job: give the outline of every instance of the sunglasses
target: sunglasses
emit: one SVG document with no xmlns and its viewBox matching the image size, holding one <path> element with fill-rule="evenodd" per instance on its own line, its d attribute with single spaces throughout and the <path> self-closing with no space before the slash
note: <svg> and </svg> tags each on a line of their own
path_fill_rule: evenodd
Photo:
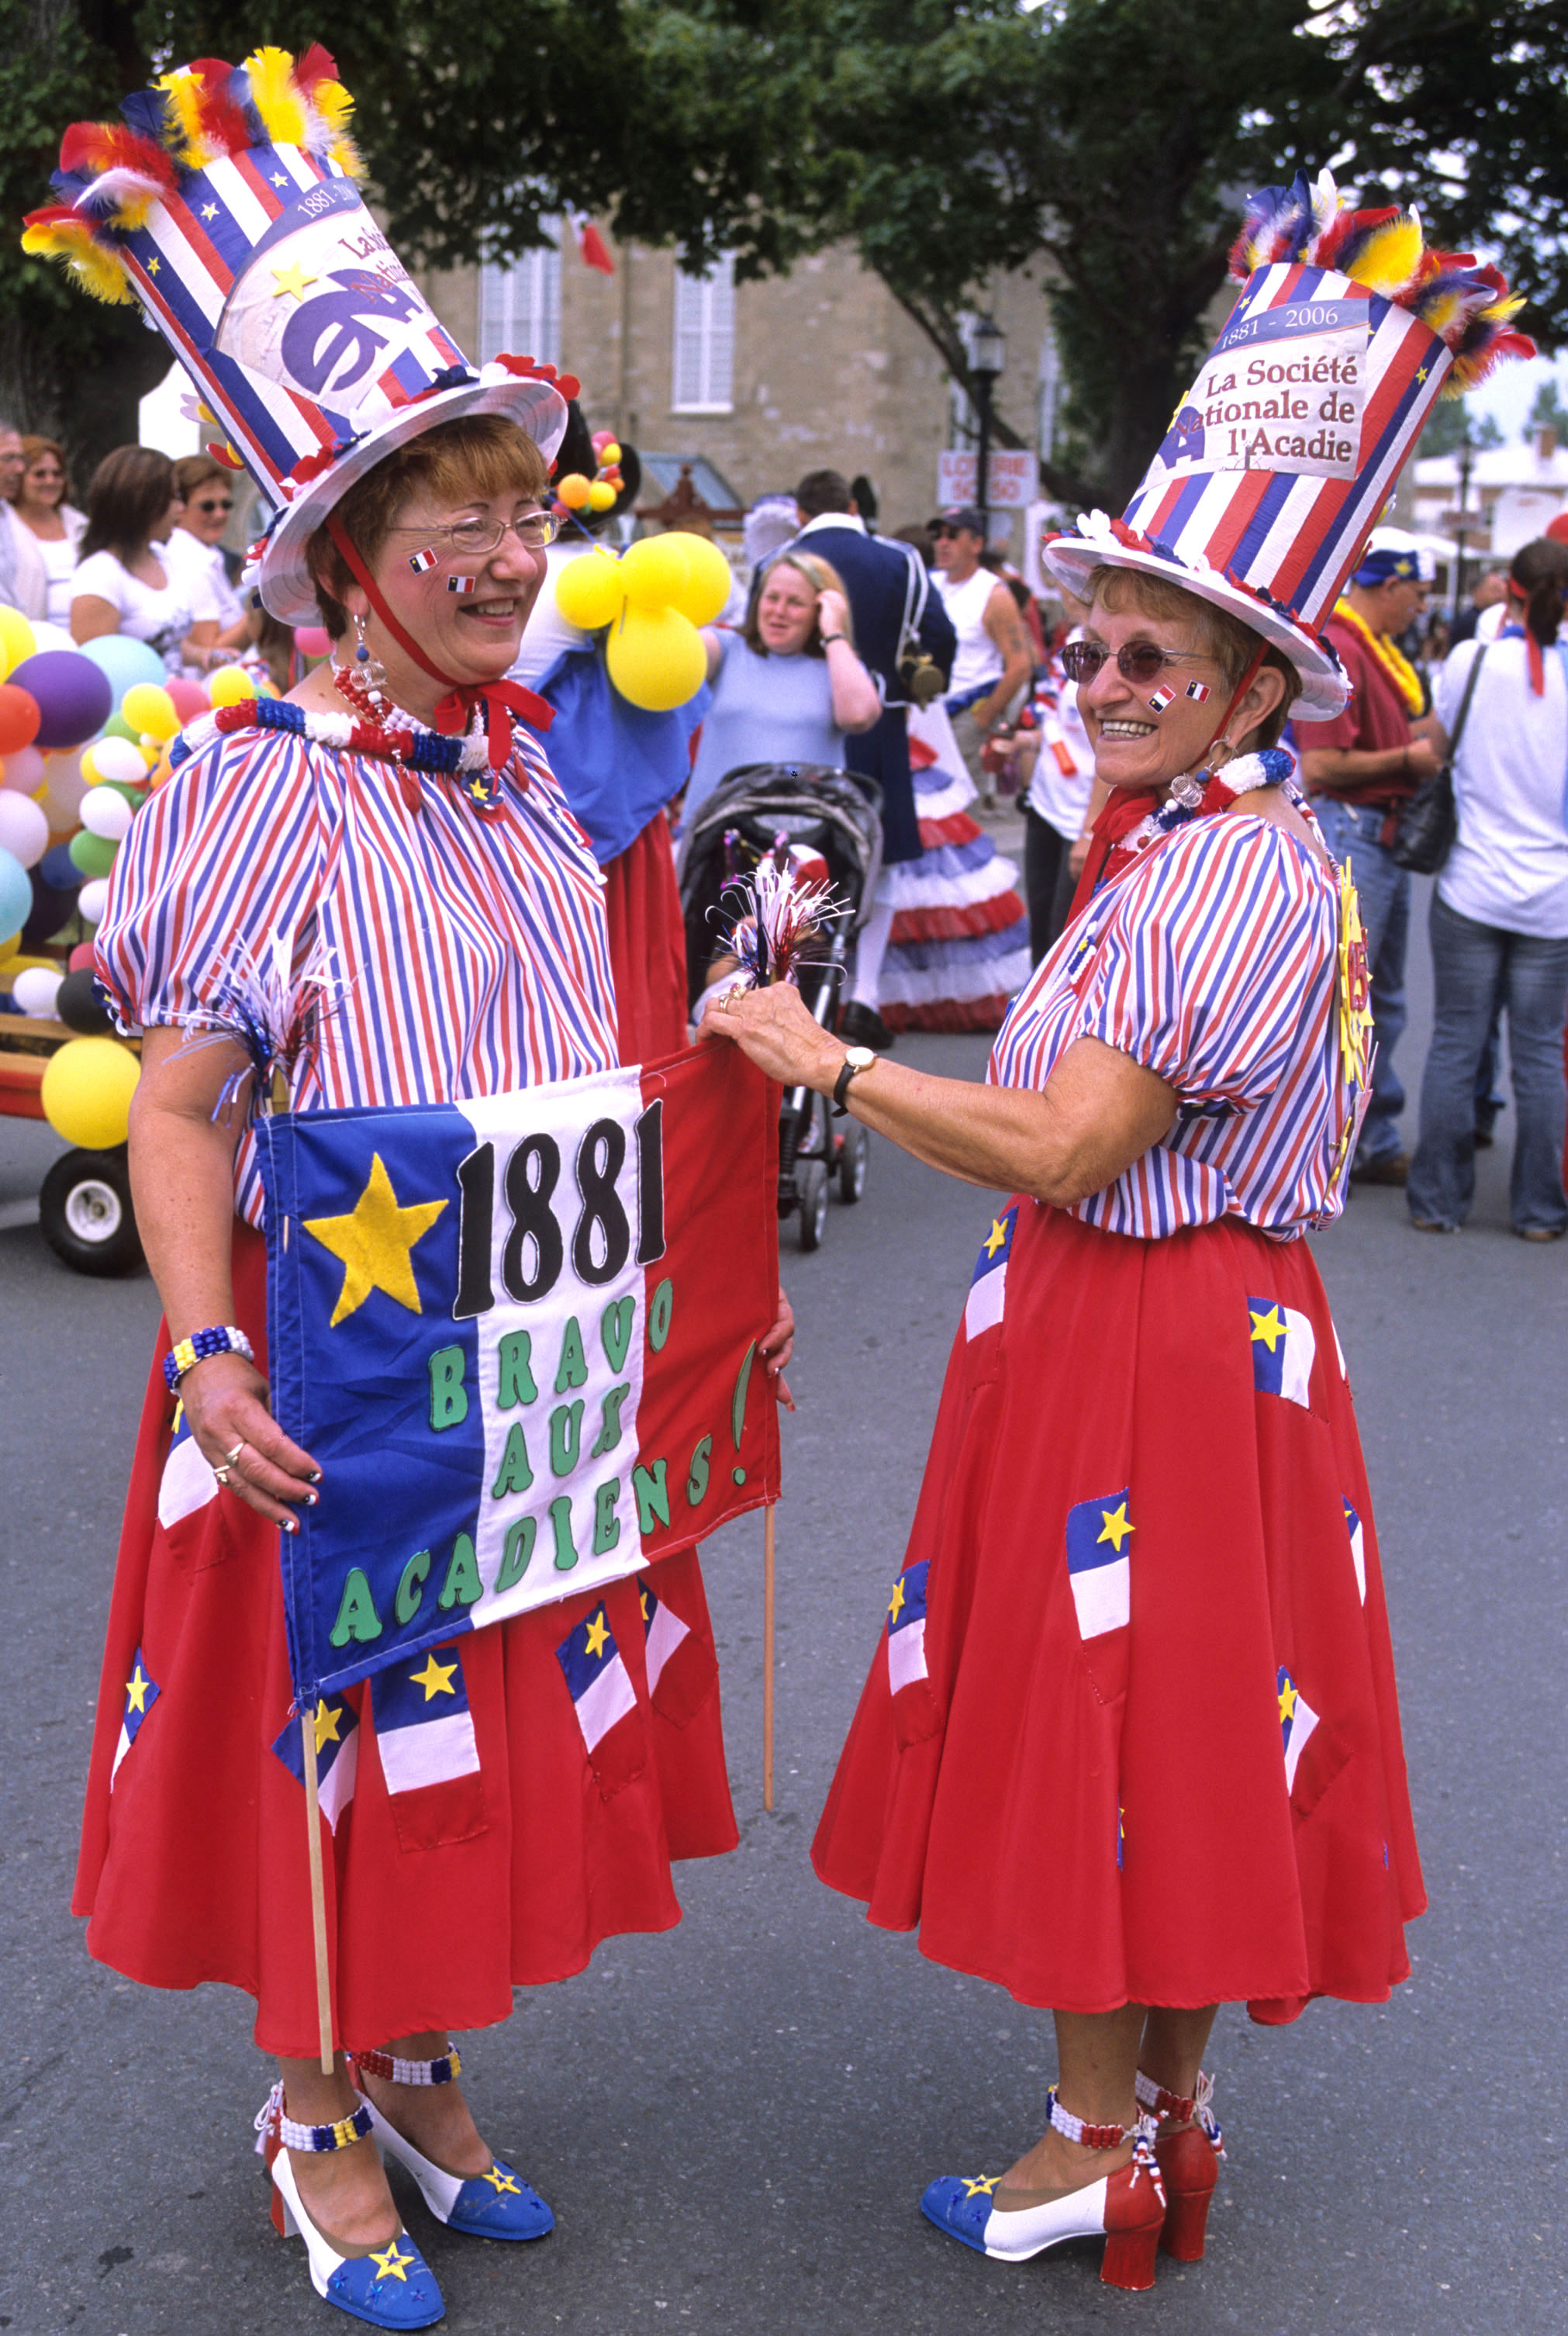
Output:
<svg viewBox="0 0 1568 2336">
<path fill-rule="evenodd" d="M 222 501 L 204 501 L 196 502 L 192 507 L 197 511 L 209 515 L 229 512 L 233 508 L 232 498 Z"/>
<path fill-rule="evenodd" d="M 1166 664 L 1210 661 L 1200 653 L 1166 653 L 1147 641 L 1127 644 L 1115 654 L 1118 673 L 1130 683 L 1145 686 L 1157 679 Z M 1088 684 L 1097 676 L 1112 653 L 1102 646 L 1084 640 L 1068 643 L 1061 652 L 1063 667 L 1068 678 L 1076 684 Z"/>
</svg>

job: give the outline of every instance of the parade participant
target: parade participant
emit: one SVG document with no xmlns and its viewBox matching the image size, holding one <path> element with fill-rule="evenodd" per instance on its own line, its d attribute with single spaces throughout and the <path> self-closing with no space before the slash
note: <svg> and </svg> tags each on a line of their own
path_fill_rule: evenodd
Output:
<svg viewBox="0 0 1568 2336">
<path fill-rule="evenodd" d="M 80 541 L 87 525 L 86 515 L 69 503 L 64 447 L 56 440 L 29 434 L 21 440 L 25 464 L 15 500 L 15 516 L 34 535 L 48 578 L 46 620 L 68 629 L 71 590 Z"/>
<path fill-rule="evenodd" d="M 1259 2020 L 1290 2021 L 1319 1993 L 1378 2003 L 1410 1971 L 1403 1928 L 1425 1903 L 1407 1797 L 1383 1582 L 1348 1378 L 1305 1231 L 1339 1215 L 1366 1065 L 1365 976 L 1353 900 L 1272 746 L 1290 706 L 1329 719 L 1345 695 L 1337 657 L 1314 633 L 1454 360 L 1419 316 L 1436 259 L 1402 219 L 1394 265 L 1380 226 L 1304 181 L 1259 199 L 1234 261 L 1246 287 L 1193 397 L 1121 521 L 1096 513 L 1043 556 L 1091 616 L 1067 659 L 1109 797 L 1088 861 L 1092 895 L 1014 1006 L 982 1087 L 845 1053 L 786 995 L 733 995 L 704 1024 L 788 1084 L 803 1080 L 930 1166 L 1011 1195 L 990 1218 L 956 1341 L 909 1551 L 813 1850 L 818 1874 L 939 1961 L 1055 2011 L 1060 2070 L 1044 2136 L 1003 2173 L 937 2180 L 921 2203 L 939 2229 L 989 2256 L 1018 2262 L 1072 2236 L 1105 2233 L 1104 2280 L 1149 2286 L 1157 2249 L 1199 2257 L 1221 2141 L 1201 2060 L 1218 2003 L 1243 2000 Z M 1345 475 L 1325 482 L 1321 433 L 1292 426 L 1231 465 L 1225 383 L 1253 346 L 1336 407 L 1328 442 Z M 1500 278 L 1452 263 L 1440 282 L 1466 384 L 1510 313 Z M 1339 409 L 1370 419 L 1364 459 Z"/>
<path fill-rule="evenodd" d="M 981 758 L 987 739 L 1027 684 L 1034 667 L 1027 634 L 1010 589 L 980 561 L 986 549 L 985 515 L 973 506 L 945 510 L 930 521 L 936 584 L 958 639 L 946 702 L 968 769 L 980 793 L 983 808 L 996 808 L 995 784 Z"/>
<path fill-rule="evenodd" d="M 1439 764 L 1424 683 L 1398 646 L 1398 638 L 1422 614 L 1434 571 L 1431 556 L 1402 530 L 1378 529 L 1325 629 L 1346 671 L 1349 693 L 1345 710 L 1329 722 L 1299 720 L 1293 725 L 1305 782 L 1328 846 L 1355 878 L 1365 923 L 1377 1056 L 1373 1093 L 1352 1165 L 1353 1181 L 1403 1186 L 1409 1165 L 1398 1132 L 1407 1096 L 1393 1058 L 1407 1015 L 1405 983 L 1411 879 L 1391 853 L 1398 813 Z"/>
<path fill-rule="evenodd" d="M 1074 847 L 1087 832 L 1095 760 L 1059 651 L 1052 653 L 1038 673 L 1029 708 L 1031 724 L 998 735 L 993 745 L 1006 754 L 1024 792 L 1025 881 L 1032 963 L 1037 966 L 1066 925 L 1078 870 L 1072 867 Z M 1081 637 L 1086 610 L 1071 593 L 1060 587 L 1067 628 L 1064 645 Z"/>
<path fill-rule="evenodd" d="M 30 221 L 29 248 L 63 250 L 99 290 L 133 290 L 180 353 L 216 424 L 243 453 L 274 514 L 252 570 L 267 608 L 291 624 L 326 620 L 335 652 L 284 704 L 250 701 L 202 719 L 120 852 L 96 962 L 122 1026 L 145 1034 L 130 1143 L 138 1224 L 166 1314 L 143 1416 L 118 1563 L 74 1903 L 94 1956 L 147 1985 L 233 1984 L 257 1999 L 256 2038 L 281 2071 L 257 2122 L 278 2231 L 304 2237 L 315 2290 L 346 2313 L 385 2329 L 426 2326 L 443 2315 L 439 2290 L 394 2208 L 377 2148 L 411 2172 L 433 2215 L 457 2233 L 523 2242 L 550 2230 L 551 2210 L 474 2129 L 449 2031 L 505 2020 L 516 1988 L 570 1976 L 605 1937 L 677 1922 L 670 1860 L 734 1846 L 711 1636 L 695 1555 L 665 1560 L 642 1574 L 705 1653 L 707 1685 L 675 1723 L 648 1699 L 638 1582 L 623 1581 L 438 1648 L 400 1706 L 365 1679 L 315 1709 L 318 1760 L 339 1748 L 321 1807 L 336 2060 L 318 2062 L 299 1722 L 292 1715 L 277 1539 L 332 1487 L 270 1416 L 262 1192 L 244 1108 L 253 1059 L 236 1037 L 264 965 L 286 986 L 316 963 L 331 985 L 287 1098 L 293 1109 L 457 1100 L 596 1072 L 616 1063 L 615 1015 L 598 871 L 524 723 L 544 709 L 506 680 L 556 522 L 543 503 L 566 406 L 550 369 L 504 356 L 475 375 L 416 290 L 353 188 L 346 92 L 320 49 L 299 59 L 264 50 L 237 70 L 205 60 L 132 102 L 138 184 L 123 195 L 124 131 L 74 129 L 55 207 Z M 611 1796 L 597 1786 L 556 1642 L 600 1608 L 625 1650 L 648 1756 Z M 392 1747 L 439 1694 L 469 1749 L 454 1772 Z M 317 403 L 318 331 L 333 352 L 332 409 Z M 781 1364 L 789 1340 L 781 1320 L 763 1343 Z"/>
</svg>

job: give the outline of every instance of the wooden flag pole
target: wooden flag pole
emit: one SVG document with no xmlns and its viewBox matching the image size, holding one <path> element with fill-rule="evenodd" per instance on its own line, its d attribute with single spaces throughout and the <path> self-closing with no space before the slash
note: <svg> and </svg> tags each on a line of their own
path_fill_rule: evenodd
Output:
<svg viewBox="0 0 1568 2336">
<path fill-rule="evenodd" d="M 325 1886 L 318 1819 L 318 1776 L 314 1707 L 301 1711 L 302 1743 L 306 1808 L 308 1835 L 308 1857 L 321 2072 L 330 2077 L 335 2066 L 328 1954 L 326 1925 Z"/>
<path fill-rule="evenodd" d="M 764 1587 L 765 1591 L 763 1680 L 763 1758 L 765 1813 L 774 1812 L 774 1707 L 775 1540 L 775 1505 L 770 1503 L 765 1509 Z"/>
</svg>

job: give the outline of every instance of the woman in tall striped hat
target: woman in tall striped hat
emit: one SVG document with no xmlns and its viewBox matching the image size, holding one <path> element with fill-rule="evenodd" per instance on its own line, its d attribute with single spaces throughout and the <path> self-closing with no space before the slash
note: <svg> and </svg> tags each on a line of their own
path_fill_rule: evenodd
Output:
<svg viewBox="0 0 1568 2336">
<path fill-rule="evenodd" d="M 1490 273 L 1426 254 L 1412 221 L 1341 211 L 1330 181 L 1260 198 L 1238 253 L 1246 289 L 1125 521 L 1094 515 L 1045 556 L 1089 615 L 1066 657 L 1107 794 L 1073 920 L 1013 1005 L 979 1086 L 844 1050 L 782 991 L 731 995 L 704 1023 L 786 1083 L 804 1081 L 932 1167 L 1008 1195 L 991 1209 L 950 1364 L 911 1542 L 813 1850 L 819 1875 L 939 1961 L 1055 2012 L 1059 2075 L 1042 2107 L 1047 2129 L 1005 2168 L 932 2182 L 922 2210 L 942 2232 L 994 2259 L 1018 2263 L 1073 2236 L 1105 2233 L 1104 2280 L 1150 2286 L 1159 2244 L 1183 2261 L 1200 2256 L 1222 2147 L 1203 2057 L 1218 2005 L 1239 2000 L 1263 2023 L 1290 2021 L 1316 1994 L 1378 2003 L 1410 1971 L 1403 1928 L 1425 1903 L 1407 1786 L 1383 1581 L 1348 1377 L 1305 1232 L 1337 1217 L 1368 1076 L 1366 970 L 1352 888 L 1332 863 L 1276 743 L 1290 706 L 1331 712 L 1344 694 L 1337 661 L 1315 634 L 1448 369 L 1467 381 L 1505 328 L 1506 292 Z"/>
<path fill-rule="evenodd" d="M 140 299 L 193 375 L 225 463 L 247 462 L 274 509 L 252 570 L 267 608 L 287 622 L 325 619 L 335 652 L 287 700 L 232 706 L 193 725 L 116 861 L 96 964 L 123 1027 L 144 1034 L 130 1149 L 139 1225 L 167 1318 L 144 1407 L 116 1574 L 74 1903 L 93 1956 L 147 1985 L 232 1984 L 256 1998 L 256 2040 L 281 2067 L 257 2125 L 278 2230 L 304 2236 L 316 2290 L 346 2313 L 386 2329 L 426 2326 L 443 2312 L 437 2284 L 400 2221 L 377 2151 L 402 2163 L 447 2227 L 489 2240 L 528 2241 L 551 2229 L 551 2210 L 474 2127 L 450 2031 L 504 2020 L 516 1988 L 569 1977 L 607 1936 L 677 1922 L 670 1861 L 734 1847 L 711 1631 L 695 1554 L 441 1648 L 404 1700 L 443 1697 L 460 1756 L 406 1774 L 381 1747 L 398 1703 L 360 1686 L 317 1708 L 337 2055 L 329 2076 L 315 2059 L 308 1864 L 277 1548 L 320 1479 L 268 1411 L 262 1194 L 245 1111 L 254 1059 L 237 1034 L 268 1020 L 267 990 L 320 975 L 331 994 L 308 1045 L 272 1068 L 294 1109 L 458 1100 L 601 1071 L 618 1060 L 599 871 L 528 727 L 548 712 L 507 675 L 554 534 L 547 472 L 574 387 L 518 358 L 472 371 L 399 264 L 354 188 L 345 92 L 322 52 L 261 51 L 236 71 L 204 60 L 126 103 L 126 126 L 80 125 L 65 137 L 55 205 L 29 222 L 29 248 L 57 250 L 105 297 Z M 556 1647 L 600 1606 L 633 1681 L 643 1744 L 612 1792 L 593 1773 Z M 650 1587 L 677 1626 L 651 1694 L 639 1587 Z M 776 1371 L 789 1348 L 784 1319 L 764 1338 Z"/>
</svg>

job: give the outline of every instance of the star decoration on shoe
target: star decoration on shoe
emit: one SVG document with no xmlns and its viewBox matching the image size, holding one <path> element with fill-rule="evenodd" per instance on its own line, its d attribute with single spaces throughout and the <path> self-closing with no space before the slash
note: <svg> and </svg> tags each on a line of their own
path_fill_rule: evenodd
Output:
<svg viewBox="0 0 1568 2336">
<path fill-rule="evenodd" d="M 497 2195 L 507 2192 L 521 2196 L 520 2185 L 511 2173 L 502 2169 L 497 2163 L 480 2178 L 492 2185 Z"/>
<path fill-rule="evenodd" d="M 415 2258 L 412 2253 L 401 2254 L 395 2238 L 385 2250 L 379 2252 L 372 2251 L 370 2260 L 376 2265 L 376 2278 L 394 2277 L 406 2284 L 408 2268 L 414 2264 Z"/>
<path fill-rule="evenodd" d="M 975 2178 L 962 2177 L 967 2196 L 973 2197 L 979 2195 L 990 2195 L 995 2190 L 1001 2176 Z"/>
</svg>

